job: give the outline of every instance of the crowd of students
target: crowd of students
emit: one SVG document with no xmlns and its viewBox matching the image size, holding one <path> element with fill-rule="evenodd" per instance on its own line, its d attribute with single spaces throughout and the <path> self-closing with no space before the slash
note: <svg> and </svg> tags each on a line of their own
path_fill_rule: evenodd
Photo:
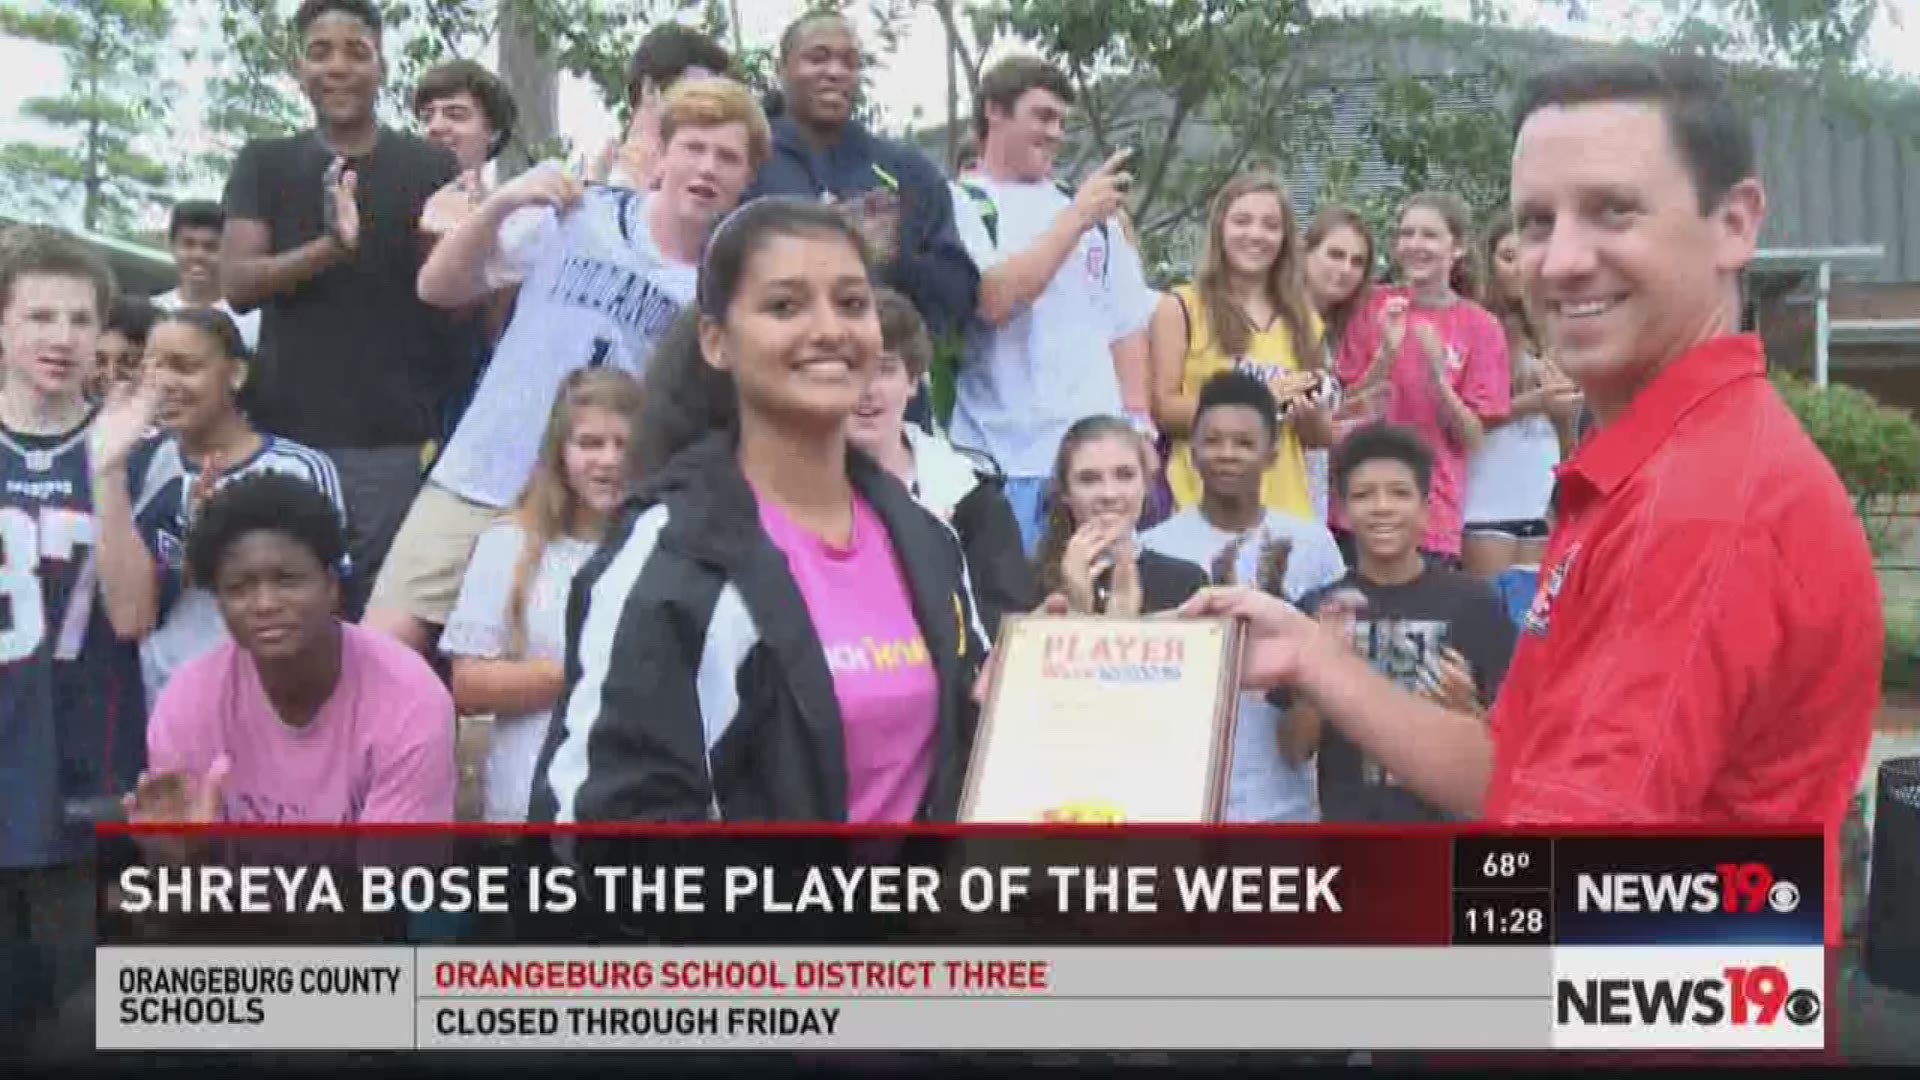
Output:
<svg viewBox="0 0 1920 1080">
<path fill-rule="evenodd" d="M 1872 586 L 1858 527 L 1824 464 L 1749 370 L 1759 355 L 1726 297 L 1765 211 L 1743 128 L 1710 80 L 1683 64 L 1581 65 L 1536 84 L 1518 115 L 1514 211 L 1476 222 L 1454 195 L 1414 195 L 1383 238 L 1347 207 L 1321 205 L 1302 228 L 1279 176 L 1250 170 L 1214 193 L 1191 280 L 1151 289 L 1123 207 L 1131 178 L 1122 152 L 1069 189 L 1053 176 L 1075 91 L 1045 60 L 1013 56 L 983 73 L 974 110 L 975 159 L 951 182 L 918 150 L 874 135 L 853 118 L 862 52 L 845 18 L 810 14 L 781 37 L 782 110 L 771 121 L 715 43 L 676 25 L 649 33 L 629 68 L 630 129 L 584 175 L 550 162 L 498 184 L 487 162 L 513 137 L 513 99 L 486 69 L 463 60 L 429 71 L 412 100 L 424 138 L 377 122 L 382 24 L 366 0 L 306 0 L 295 19 L 314 128 L 241 151 L 220 204 L 181 203 L 169 230 L 181 284 L 149 304 L 128 296 L 73 238 L 22 229 L 0 253 L 0 666 L 0 938 L 71 941 L 51 928 L 86 907 L 89 825 L 98 818 L 346 823 L 451 820 L 456 806 L 455 717 L 491 716 L 482 812 L 493 821 L 916 821 L 954 816 L 977 717 L 976 685 L 1002 619 L 1020 613 L 1237 615 L 1253 632 L 1224 812 L 1234 822 L 1830 817 L 1858 774 L 1866 698 L 1877 700 L 1878 624 L 1830 597 Z M 1710 412 L 1741 428 L 1710 463 L 1664 455 Z M 1617 126 L 1565 134 L 1586 109 L 1652 118 L 1652 144 Z M 1831 738 L 1807 739 L 1797 724 L 1833 716 Z M 1797 548 L 1764 531 L 1789 512 Z M 1546 550 L 1554 513 L 1578 533 Z M 1751 617 L 1722 628 L 1716 604 Z"/>
</svg>

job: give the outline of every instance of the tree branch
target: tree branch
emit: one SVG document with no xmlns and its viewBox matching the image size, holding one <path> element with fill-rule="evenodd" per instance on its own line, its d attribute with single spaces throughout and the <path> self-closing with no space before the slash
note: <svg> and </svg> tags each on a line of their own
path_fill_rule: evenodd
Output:
<svg viewBox="0 0 1920 1080">
<path fill-rule="evenodd" d="M 1188 117 L 1205 94 L 1205 87 L 1196 88 L 1194 75 L 1190 73 L 1181 81 L 1175 100 L 1175 105 L 1162 137 L 1162 151 L 1153 165 L 1153 171 L 1134 209 L 1137 216 L 1144 217 L 1157 200 L 1169 168 L 1180 144 L 1179 138 Z M 1210 55 L 1217 38 L 1219 8 L 1209 3 L 1205 9 L 1199 29 L 1202 40 L 1198 51 L 1201 56 Z"/>
<path fill-rule="evenodd" d="M 1087 118 L 1088 127 L 1092 135 L 1096 150 L 1101 156 L 1110 152 L 1105 123 L 1086 78 L 1084 70 L 1076 66 L 1072 72 L 1072 77 L 1077 95 L 1086 106 L 1082 111 Z"/>
<path fill-rule="evenodd" d="M 1171 229 L 1199 216 L 1201 212 L 1206 206 L 1206 202 L 1189 200 L 1181 205 L 1178 209 L 1168 212 L 1165 216 L 1150 223 L 1144 223 L 1139 226 L 1139 231 L 1143 238 L 1149 235 L 1157 235 L 1164 231 Z"/>
<path fill-rule="evenodd" d="M 1149 224 L 1145 222 L 1147 208 L 1143 205 L 1139 213 L 1141 224 L 1139 230 L 1142 237 L 1157 236 L 1163 232 L 1176 228 L 1200 216 L 1209 204 L 1206 199 L 1188 199 L 1181 206 Z M 1268 116 L 1277 89 L 1292 88 L 1294 69 L 1289 69 L 1289 76 L 1281 79 L 1263 77 L 1258 80 L 1258 95 L 1249 115 Z M 1216 171 L 1211 179 L 1216 182 L 1202 186 L 1214 187 L 1237 173 L 1255 148 L 1255 139 L 1242 137 L 1225 169 Z M 1237 131 L 1242 125 L 1232 125 Z"/>
<path fill-rule="evenodd" d="M 957 55 L 966 81 L 970 98 L 978 95 L 979 66 L 976 58 L 962 36 L 953 8 L 953 0 L 934 0 L 933 6 L 944 27 L 951 52 Z"/>
<path fill-rule="evenodd" d="M 1162 139 L 1161 152 L 1154 163 L 1153 172 L 1134 210 L 1137 216 L 1145 216 L 1150 210 L 1157 198 L 1179 144 L 1179 137 L 1191 109 L 1189 103 L 1183 94 L 1176 102 Z"/>
</svg>

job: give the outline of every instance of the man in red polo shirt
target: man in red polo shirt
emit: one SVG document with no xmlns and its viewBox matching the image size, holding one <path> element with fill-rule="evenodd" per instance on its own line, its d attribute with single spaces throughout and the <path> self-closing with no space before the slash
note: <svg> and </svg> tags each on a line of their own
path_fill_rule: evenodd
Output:
<svg viewBox="0 0 1920 1080">
<path fill-rule="evenodd" d="M 1739 334 L 1739 273 L 1752 257 L 1766 211 L 1749 129 L 1704 63 L 1675 59 L 1580 62 L 1537 76 L 1520 99 L 1511 185 L 1524 275 L 1558 362 L 1584 390 L 1599 427 L 1560 471 L 1556 526 L 1521 642 L 1488 725 L 1396 689 L 1308 618 L 1260 594 L 1212 590 L 1182 608 L 1185 615 L 1245 615 L 1252 625 L 1243 678 L 1254 687 L 1290 686 L 1311 697 L 1327 720 L 1429 802 L 1498 822 L 1824 822 L 1829 829 L 1828 936 L 1837 940 L 1836 831 L 1860 778 L 1879 701 L 1884 626 L 1866 535 L 1835 473 L 1767 382 L 1760 340 Z"/>
</svg>

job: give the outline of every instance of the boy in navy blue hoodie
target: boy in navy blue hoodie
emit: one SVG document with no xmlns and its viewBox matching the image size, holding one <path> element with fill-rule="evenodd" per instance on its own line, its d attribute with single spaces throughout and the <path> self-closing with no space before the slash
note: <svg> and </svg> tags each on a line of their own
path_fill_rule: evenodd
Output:
<svg viewBox="0 0 1920 1080">
<path fill-rule="evenodd" d="M 780 52 L 785 114 L 773 122 L 773 153 L 741 200 L 771 195 L 799 197 L 841 204 L 862 226 L 883 282 L 909 297 L 937 342 L 961 333 L 976 304 L 979 274 L 956 230 L 951 189 L 936 164 L 915 148 L 877 137 L 852 118 L 861 71 L 860 45 L 846 18 L 830 12 L 805 16 L 790 25 L 782 36 Z"/>
</svg>

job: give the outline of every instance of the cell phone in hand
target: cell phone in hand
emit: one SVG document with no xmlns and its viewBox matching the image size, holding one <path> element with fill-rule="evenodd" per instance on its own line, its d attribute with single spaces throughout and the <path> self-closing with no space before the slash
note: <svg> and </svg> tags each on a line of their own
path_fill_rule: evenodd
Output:
<svg viewBox="0 0 1920 1080">
<path fill-rule="evenodd" d="M 322 200 L 323 228 L 328 235 L 337 235 L 339 228 L 339 215 L 335 197 L 345 172 L 345 163 L 344 158 L 336 156 L 331 161 L 323 174 L 323 193 Z"/>
</svg>

